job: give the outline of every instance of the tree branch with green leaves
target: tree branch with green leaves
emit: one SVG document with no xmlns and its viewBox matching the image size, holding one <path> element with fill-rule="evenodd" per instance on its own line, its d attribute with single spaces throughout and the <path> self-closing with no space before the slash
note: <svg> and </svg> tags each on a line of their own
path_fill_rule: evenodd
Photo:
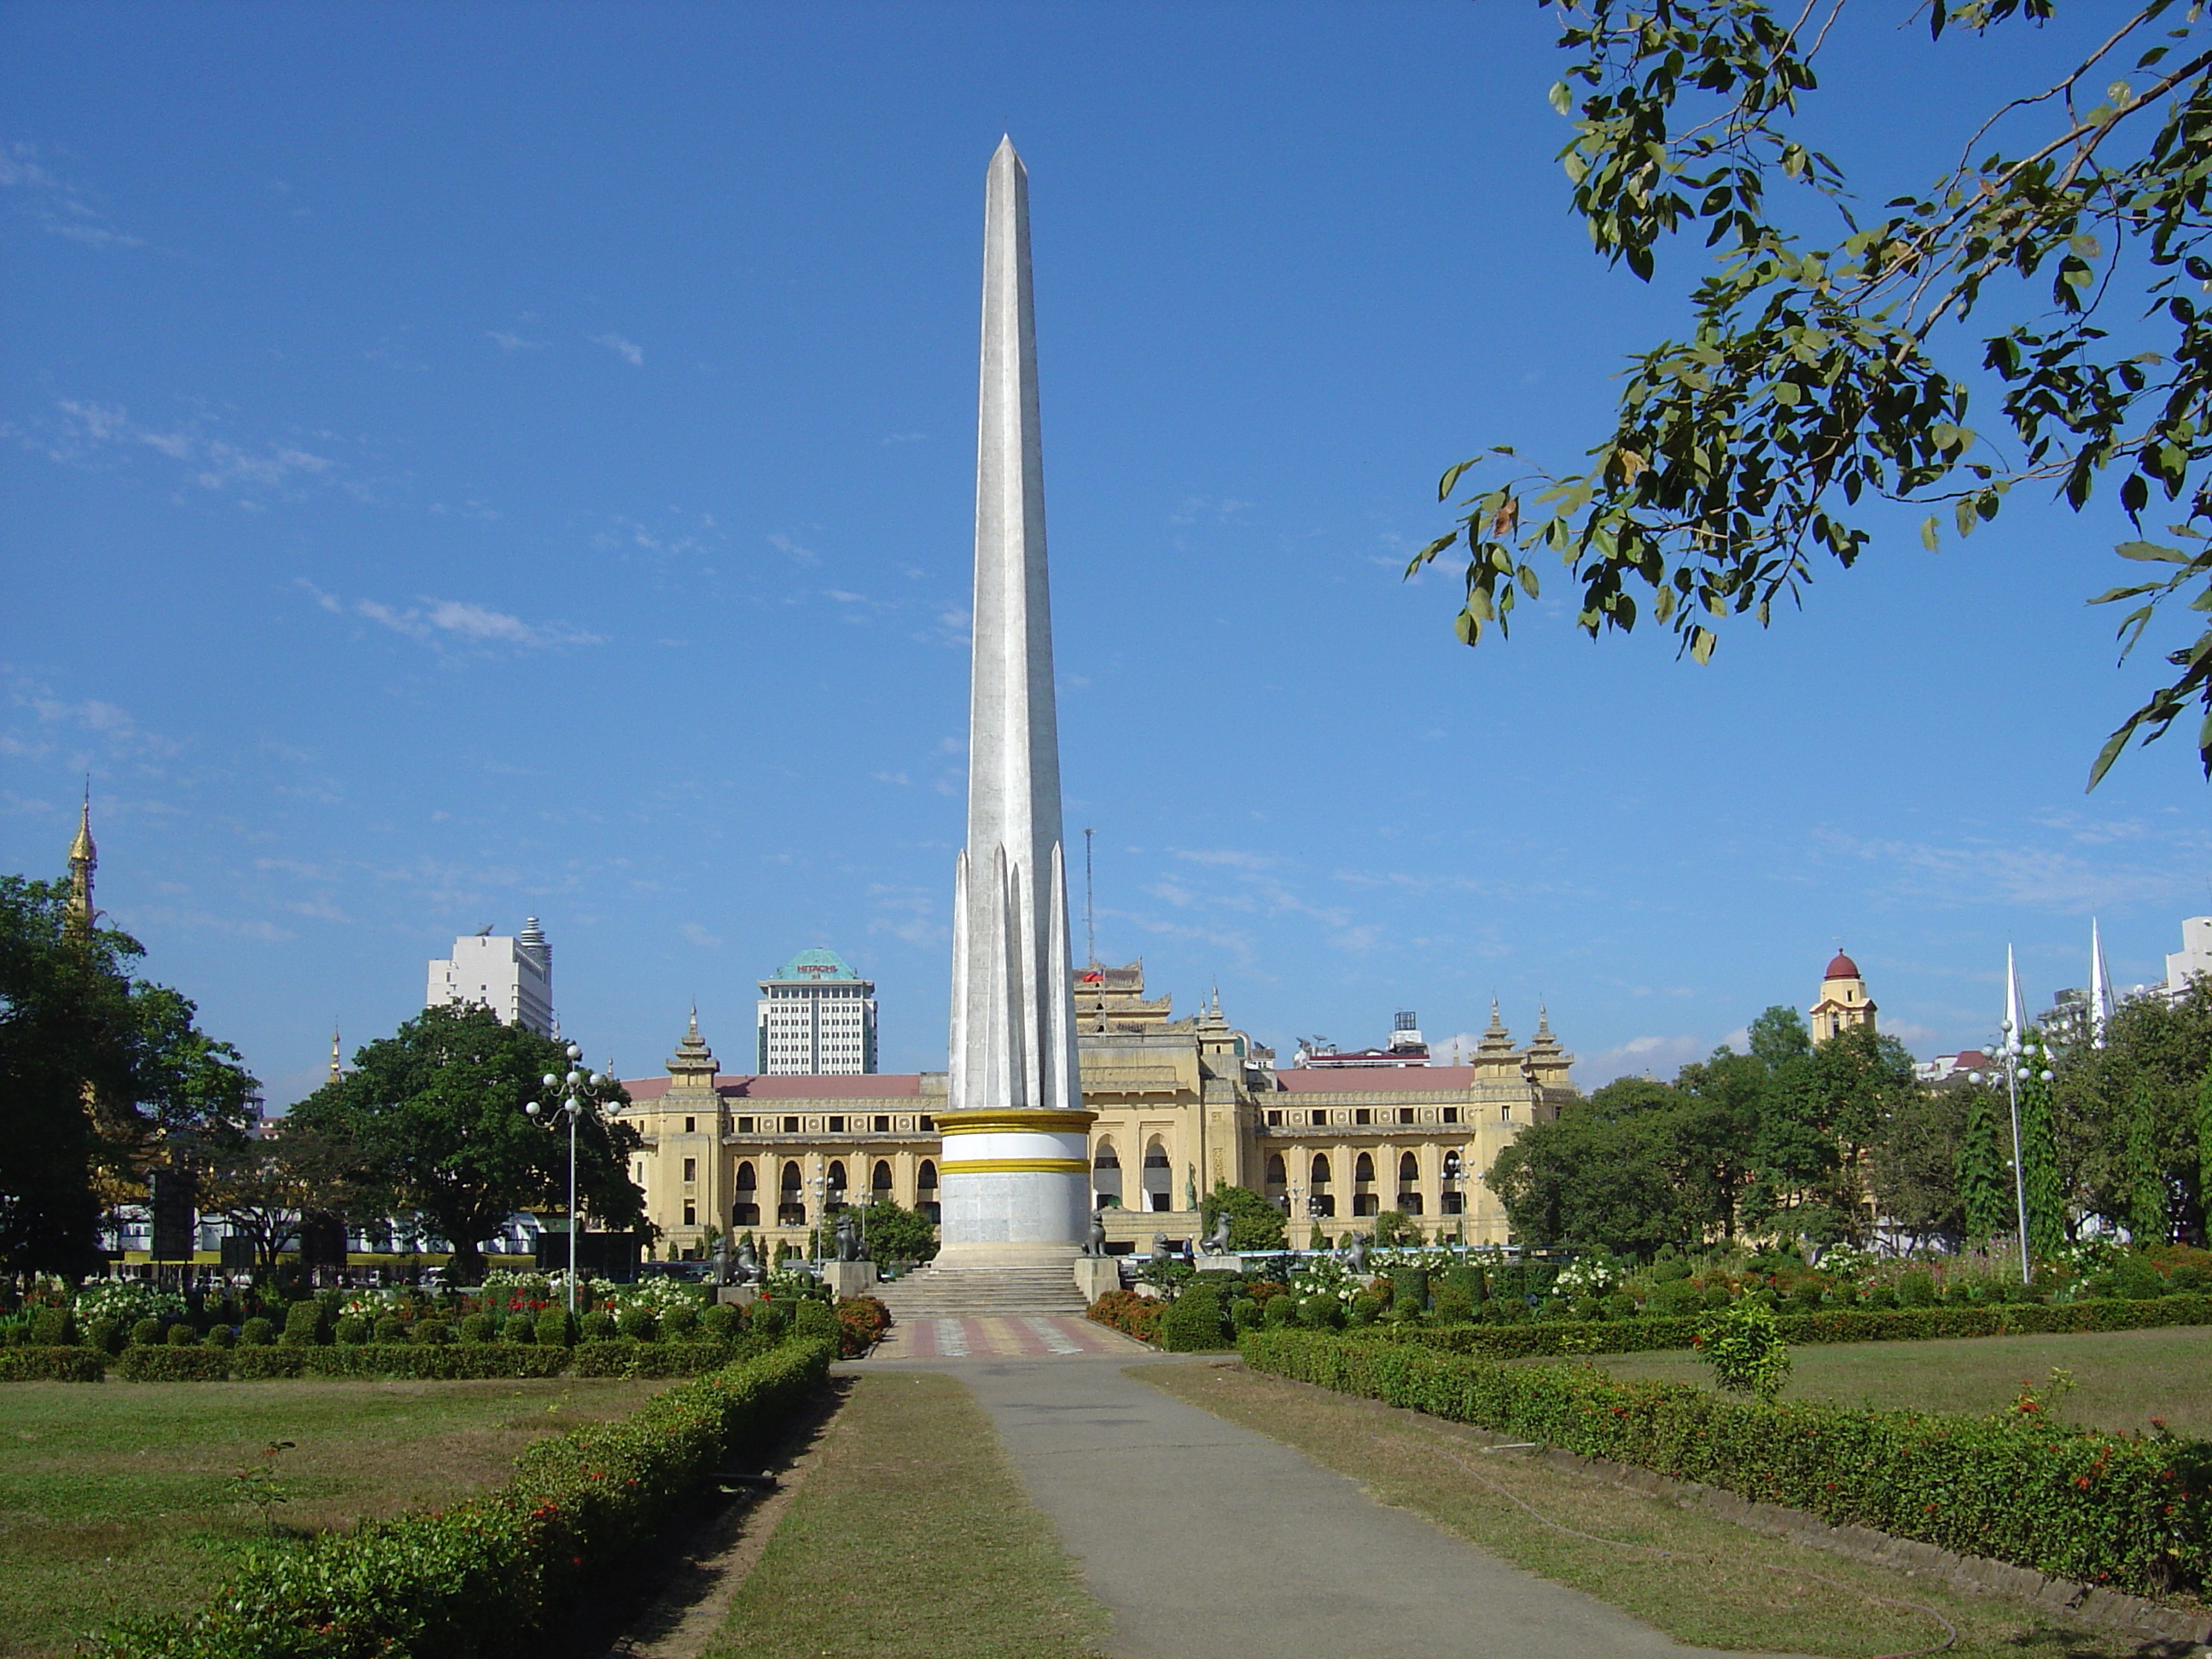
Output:
<svg viewBox="0 0 2212 1659">
<path fill-rule="evenodd" d="M 1519 595 L 1538 596 L 1540 556 L 1555 555 L 1583 588 L 1576 623 L 1595 638 L 1651 619 L 1703 664 L 1732 617 L 1769 625 L 1777 602 L 1798 605 L 1823 561 L 1853 566 L 1873 539 L 1863 514 L 1880 501 L 1929 509 L 1921 537 L 1929 549 L 1996 519 L 2015 486 L 2044 484 L 2077 514 L 2107 484 L 2136 533 L 2113 550 L 2158 572 L 2118 584 L 2087 602 L 2126 606 L 2117 632 L 2123 662 L 2167 606 L 2212 613 L 2212 314 L 2191 295 L 2212 290 L 2207 191 L 2212 188 L 2212 48 L 2197 3 L 2147 0 L 2113 17 L 2054 83 L 2002 101 L 1926 191 L 1865 209 L 1837 163 L 1792 135 L 1802 99 L 1817 90 L 1816 61 L 1850 1 L 1577 0 L 1559 7 L 1570 64 L 1551 100 L 1575 128 L 1559 158 L 1598 254 L 1649 283 L 1662 242 L 1702 228 L 1714 265 L 1692 289 L 1690 331 L 1631 360 L 1610 433 L 1579 471 L 1553 473 L 1500 445 L 1444 472 L 1438 499 L 1448 501 L 1478 465 L 1501 481 L 1459 500 L 1460 521 L 1413 556 L 1408 576 L 1457 546 L 1468 559 L 1458 636 L 1472 647 L 1493 626 L 1503 637 Z M 2165 658 L 2172 675 L 2113 730 L 2089 770 L 2093 789 L 2133 738 L 2148 744 L 2200 706 L 2199 761 L 2212 777 L 2212 623 Z M 1927 0 L 1930 35 L 2048 24 L 2057 0 Z M 1994 377 L 2005 445 L 1968 424 L 1972 373 Z M 1796 225 L 1804 207 L 1834 224 L 1814 237 Z"/>
</svg>

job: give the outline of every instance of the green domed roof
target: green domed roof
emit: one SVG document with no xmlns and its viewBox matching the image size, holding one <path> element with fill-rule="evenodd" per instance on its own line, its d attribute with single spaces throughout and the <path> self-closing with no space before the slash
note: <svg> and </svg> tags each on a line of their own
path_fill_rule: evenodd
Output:
<svg viewBox="0 0 2212 1659">
<path fill-rule="evenodd" d="M 816 983 L 833 981 L 856 981 L 860 978 L 836 952 L 826 949 L 812 949 L 801 951 L 790 959 L 771 976 L 772 981 Z"/>
</svg>

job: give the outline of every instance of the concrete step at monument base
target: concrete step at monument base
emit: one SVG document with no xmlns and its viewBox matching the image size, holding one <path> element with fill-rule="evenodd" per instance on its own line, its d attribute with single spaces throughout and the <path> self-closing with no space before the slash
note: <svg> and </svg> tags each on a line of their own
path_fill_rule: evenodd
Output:
<svg viewBox="0 0 2212 1659">
<path fill-rule="evenodd" d="M 927 1269 L 879 1287 L 875 1291 L 896 1318 L 1009 1313 L 1081 1314 L 1086 1306 L 1074 1283 L 1072 1266 L 1045 1267 Z"/>
</svg>

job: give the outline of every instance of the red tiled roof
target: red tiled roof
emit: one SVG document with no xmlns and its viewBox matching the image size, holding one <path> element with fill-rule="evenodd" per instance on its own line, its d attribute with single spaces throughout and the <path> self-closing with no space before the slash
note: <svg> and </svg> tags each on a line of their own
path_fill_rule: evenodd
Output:
<svg viewBox="0 0 2212 1659">
<path fill-rule="evenodd" d="M 874 1099 L 918 1097 L 921 1093 L 921 1074 L 872 1074 L 765 1076 L 718 1074 L 714 1080 L 715 1091 L 725 1098 L 746 1100 Z M 623 1085 L 633 1102 L 659 1098 L 667 1093 L 672 1079 L 665 1076 L 625 1081 Z"/>
<path fill-rule="evenodd" d="M 1355 1066 L 1339 1069 L 1304 1067 L 1279 1070 L 1274 1074 L 1279 1091 L 1288 1092 L 1404 1092 L 1465 1093 L 1477 1073 L 1474 1066 L 1428 1066 L 1416 1067 Z"/>
</svg>

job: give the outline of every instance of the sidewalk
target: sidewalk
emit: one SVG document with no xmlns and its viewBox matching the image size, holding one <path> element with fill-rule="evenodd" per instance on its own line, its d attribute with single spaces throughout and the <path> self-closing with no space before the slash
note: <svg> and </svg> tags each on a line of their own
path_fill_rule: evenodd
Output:
<svg viewBox="0 0 2212 1659">
<path fill-rule="evenodd" d="M 1658 1659 L 1698 1654 L 1590 1597 L 1510 1567 L 1409 1513 L 1377 1505 L 1354 1484 L 1283 1446 L 1179 1401 L 1126 1375 L 1129 1354 L 1024 1359 L 869 1360 L 853 1369 L 945 1370 L 973 1389 L 997 1427 L 1030 1498 L 1053 1520 L 1094 1593 L 1114 1613 L 1115 1659 L 1190 1659 L 1194 1655 L 1255 1651 L 1273 1659 L 1343 1659 L 1346 1654 L 1415 1651 L 1456 1659 Z"/>
</svg>

